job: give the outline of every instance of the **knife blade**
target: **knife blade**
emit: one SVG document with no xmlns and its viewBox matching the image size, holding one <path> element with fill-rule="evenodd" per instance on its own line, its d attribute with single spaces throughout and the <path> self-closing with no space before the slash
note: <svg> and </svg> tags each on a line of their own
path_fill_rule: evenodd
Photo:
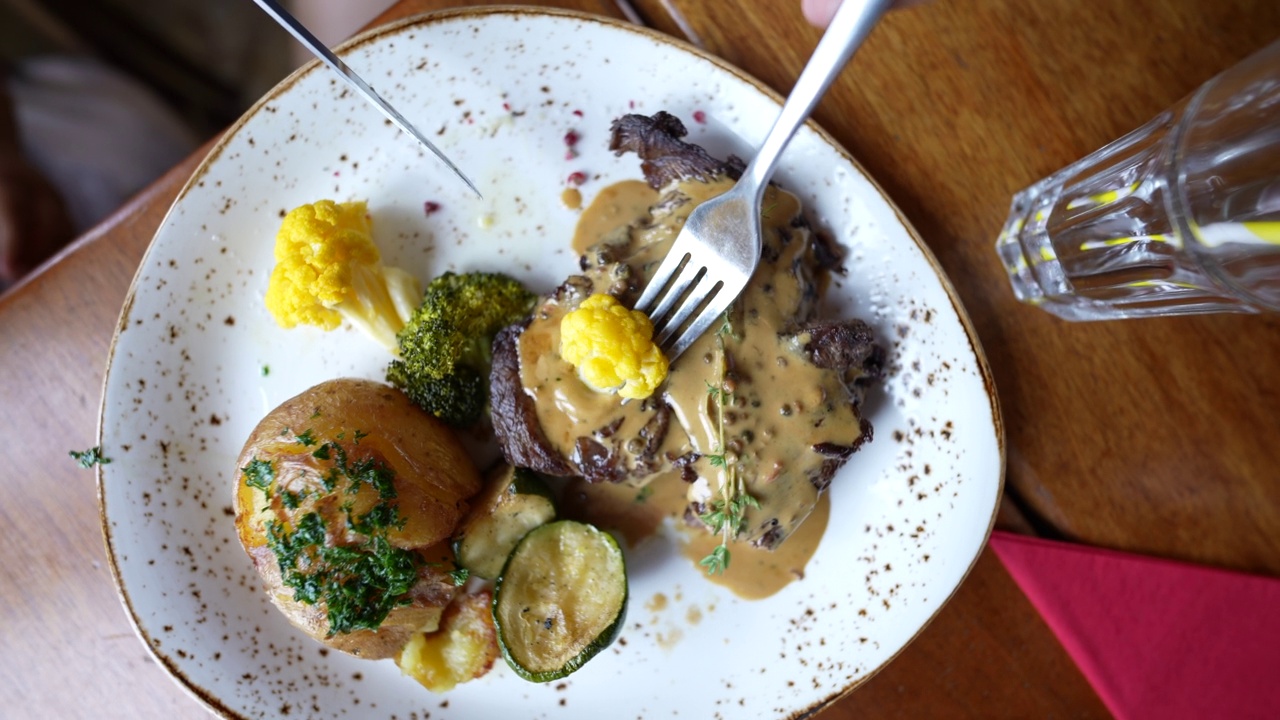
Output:
<svg viewBox="0 0 1280 720">
<path fill-rule="evenodd" d="M 383 113 L 389 120 L 431 152 L 450 169 L 479 197 L 483 197 L 473 182 L 438 148 L 432 143 L 406 118 L 384 99 L 341 59 L 275 0 L 254 0 L 256 4 L 285 29 L 297 40 Z"/>
</svg>

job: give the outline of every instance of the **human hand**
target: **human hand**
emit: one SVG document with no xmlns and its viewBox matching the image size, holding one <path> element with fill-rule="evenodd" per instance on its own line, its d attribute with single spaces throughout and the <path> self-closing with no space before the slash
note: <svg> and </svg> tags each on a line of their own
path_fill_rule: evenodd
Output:
<svg viewBox="0 0 1280 720">
<path fill-rule="evenodd" d="M 842 0 L 801 0 L 802 11 L 806 19 L 814 26 L 824 28 L 829 25 Z M 897 0 L 891 7 L 903 7 L 921 4 L 929 0 Z"/>
<path fill-rule="evenodd" d="M 15 282 L 56 252 L 74 236 L 72 225 L 59 194 L 46 178 L 19 156 L 10 155 L 0 158 L 0 285 Z"/>
</svg>

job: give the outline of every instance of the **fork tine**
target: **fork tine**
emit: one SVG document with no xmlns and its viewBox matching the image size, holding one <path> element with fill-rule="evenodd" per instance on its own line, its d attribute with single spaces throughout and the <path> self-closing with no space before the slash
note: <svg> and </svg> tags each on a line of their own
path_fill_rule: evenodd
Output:
<svg viewBox="0 0 1280 720">
<path fill-rule="evenodd" d="M 653 305 L 662 295 L 663 289 L 681 268 L 685 261 L 691 257 L 689 253 L 668 252 L 651 278 L 646 285 L 635 305 L 635 309 L 653 316 L 650 309 Z"/>
<path fill-rule="evenodd" d="M 709 292 L 691 293 L 689 300 L 680 310 L 681 316 L 678 323 L 673 322 L 664 329 L 659 345 L 669 346 L 668 359 L 673 362 L 711 327 L 728 309 L 747 285 L 753 273 L 730 267 L 720 267 L 713 274 L 710 270 L 704 286 L 714 281 L 714 285 Z M 669 338 L 684 325 L 689 316 L 694 316 L 687 326 L 672 343 Z M 694 295 L 701 295 L 695 302 Z"/>
<path fill-rule="evenodd" d="M 679 274 L 672 282 L 669 289 L 650 316 L 656 330 L 666 331 L 678 328 L 683 321 L 672 314 L 677 312 L 690 302 L 699 301 L 697 289 L 707 273 L 706 267 L 695 263 L 691 259 L 683 267 Z M 685 311 L 684 318 L 689 314 Z"/>
<path fill-rule="evenodd" d="M 685 325 L 686 321 L 705 305 L 713 299 L 722 288 L 724 283 L 718 280 L 714 281 L 703 271 L 691 286 L 681 305 L 673 311 L 669 318 L 664 319 L 664 325 L 655 342 L 661 346 L 667 344 L 668 340 Z"/>
<path fill-rule="evenodd" d="M 686 331 L 681 334 L 667 353 L 669 362 L 673 362 L 711 327 L 715 322 L 727 309 L 728 303 L 718 302 L 714 296 L 711 301 L 707 302 L 700 313 L 694 319 Z M 723 300 L 724 294 L 721 286 L 719 295 L 719 299 Z"/>
</svg>

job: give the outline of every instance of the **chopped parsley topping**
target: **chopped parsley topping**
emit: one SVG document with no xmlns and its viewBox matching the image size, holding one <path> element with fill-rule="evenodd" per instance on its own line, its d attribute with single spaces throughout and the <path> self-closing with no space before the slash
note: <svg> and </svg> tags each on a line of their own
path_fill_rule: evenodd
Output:
<svg viewBox="0 0 1280 720">
<path fill-rule="evenodd" d="M 352 516 L 350 504 L 342 506 L 347 515 L 347 524 L 348 528 L 364 535 L 371 536 L 389 528 L 402 529 L 405 523 L 405 519 L 400 516 L 398 507 L 385 502 L 381 502 L 368 512 L 359 516 Z"/>
<path fill-rule="evenodd" d="M 469 571 L 467 568 L 459 566 L 449 573 L 450 576 L 456 586 L 462 586 L 469 580 Z"/>
<path fill-rule="evenodd" d="M 307 494 L 301 493 L 297 493 L 286 490 L 281 493 L 282 504 L 285 508 L 291 510 L 297 509 Z"/>
<path fill-rule="evenodd" d="M 275 478 L 274 466 L 268 461 L 260 459 L 253 459 L 242 470 L 245 477 L 245 482 L 248 486 L 260 489 L 265 493 L 269 493 L 269 488 Z"/>
<path fill-rule="evenodd" d="M 376 458 L 349 459 L 347 449 L 337 441 L 320 443 L 311 429 L 294 437 L 305 447 L 314 447 L 312 458 L 333 464 L 315 476 L 325 493 L 357 494 L 366 484 L 378 494 L 377 504 L 362 514 L 354 513 L 354 499 L 343 502 L 338 508 L 346 517 L 346 530 L 361 536 L 357 542 L 343 545 L 328 544 L 329 533 L 323 516 L 314 510 L 293 518 L 293 527 L 277 518 L 267 522 L 267 546 L 276 556 L 284 586 L 291 588 L 297 601 L 307 604 L 325 603 L 331 636 L 363 629 L 376 630 L 392 610 L 411 601 L 405 596 L 418 579 L 419 569 L 427 563 L 417 552 L 395 547 L 387 537 L 389 530 L 404 528 L 405 522 L 397 506 L 393 470 Z M 246 484 L 262 490 L 269 498 L 276 474 L 271 462 L 257 458 L 243 468 Z M 287 510 L 298 510 L 303 501 L 319 492 L 277 490 L 281 504 Z M 356 439 L 368 436 L 357 430 Z"/>
<path fill-rule="evenodd" d="M 284 584 L 294 590 L 295 599 L 306 604 L 325 603 L 329 622 L 329 636 L 363 629 L 376 630 L 392 609 L 410 602 L 405 596 L 416 582 L 423 561 L 417 553 L 393 546 L 381 533 L 357 545 L 333 546 L 325 545 L 325 527 L 318 513 L 305 514 L 293 532 L 288 532 L 280 522 L 272 521 L 268 527 L 268 545 L 275 553 L 280 564 Z"/>
<path fill-rule="evenodd" d="M 83 451 L 70 451 L 69 455 L 77 461 L 80 467 L 88 469 L 97 464 L 105 465 L 111 463 L 110 459 L 102 455 L 100 446 L 95 446 Z"/>
<path fill-rule="evenodd" d="M 336 487 L 340 478 L 340 470 L 336 467 L 332 467 L 328 473 L 321 476 L 321 480 L 322 486 L 326 492 L 332 492 Z"/>
<path fill-rule="evenodd" d="M 390 470 L 369 460 L 362 460 L 349 467 L 347 474 L 352 483 L 346 492 L 355 494 L 365 484 L 372 486 L 378 493 L 380 498 L 387 499 L 395 497 L 395 491 L 393 481 L 393 475 Z"/>
</svg>

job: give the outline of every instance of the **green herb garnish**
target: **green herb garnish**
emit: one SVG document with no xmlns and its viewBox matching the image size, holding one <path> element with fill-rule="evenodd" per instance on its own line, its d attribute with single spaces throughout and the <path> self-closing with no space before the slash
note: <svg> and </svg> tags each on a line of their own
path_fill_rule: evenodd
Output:
<svg viewBox="0 0 1280 720">
<path fill-rule="evenodd" d="M 259 489 L 269 494 L 269 488 L 275 477 L 274 467 L 270 461 L 259 459 L 253 459 L 242 470 L 246 485 Z"/>
<path fill-rule="evenodd" d="M 714 575 L 723 573 L 728 567 L 730 560 L 730 553 L 726 544 L 722 542 L 713 549 L 711 553 L 706 556 L 699 561 L 699 565 L 707 569 L 708 574 Z"/>
<path fill-rule="evenodd" d="M 110 459 L 102 455 L 100 446 L 95 446 L 83 451 L 70 451 L 69 455 L 76 460 L 81 467 L 87 469 L 92 467 L 97 464 L 105 465 L 111 463 Z"/>
<path fill-rule="evenodd" d="M 363 485 L 368 484 L 376 490 L 380 498 L 385 499 L 395 498 L 394 474 L 384 465 L 367 458 L 351 464 L 346 464 L 346 455 L 343 451 L 339 456 L 338 464 L 351 482 L 346 492 L 356 494 Z"/>
<path fill-rule="evenodd" d="M 330 636 L 379 627 L 392 610 L 411 601 L 406 595 L 416 582 L 425 560 L 415 551 L 395 547 L 387 537 L 391 530 L 404 528 L 405 521 L 395 503 L 396 495 L 393 470 L 374 458 L 350 459 L 345 448 L 337 442 L 320 442 L 311 429 L 294 437 L 305 447 L 315 447 L 310 456 L 333 464 L 316 476 L 325 492 L 355 495 L 366 484 L 378 493 L 379 502 L 363 514 L 354 514 L 354 499 L 344 501 L 338 508 L 346 515 L 346 532 L 337 532 L 338 538 L 354 533 L 361 537 L 354 544 L 332 545 L 325 521 L 317 511 L 308 512 L 297 518 L 293 527 L 279 520 L 269 520 L 266 527 L 267 545 L 277 558 L 283 585 L 292 589 L 297 602 L 314 605 L 323 602 L 327 612 Z M 243 468 L 247 484 L 267 492 L 276 477 L 271 462 L 256 459 Z M 280 491 L 280 503 L 286 510 L 296 510 L 313 492 Z M 356 438 L 368 435 L 357 431 Z"/>
<path fill-rule="evenodd" d="M 297 509 L 301 504 L 302 500 L 306 497 L 306 493 L 298 493 L 286 490 L 280 493 L 282 503 L 285 508 L 290 510 Z"/>
<path fill-rule="evenodd" d="M 464 567 L 457 567 L 453 570 L 449 574 L 456 586 L 462 586 L 469 580 L 469 570 Z"/>
<path fill-rule="evenodd" d="M 364 535 L 372 536 L 389 528 L 402 529 L 405 523 L 405 519 L 401 517 L 397 507 L 386 502 L 380 502 L 365 514 L 355 517 L 351 513 L 352 506 L 348 503 L 343 505 L 343 509 L 347 516 L 347 527 Z"/>
<path fill-rule="evenodd" d="M 733 329 L 726 311 L 722 325 L 716 334 L 717 345 L 721 358 L 719 383 L 707 382 L 708 394 L 715 405 L 716 448 L 714 452 L 705 455 L 710 465 L 723 471 L 718 498 L 709 502 L 699 518 L 713 533 L 721 536 L 721 543 L 698 563 L 713 575 L 723 573 L 730 566 L 731 554 L 727 545 L 745 528 L 747 508 L 760 508 L 759 501 L 748 493 L 745 482 L 739 471 L 740 458 L 729 452 L 725 437 L 724 407 L 730 403 L 732 393 L 727 390 L 724 380 L 725 356 L 724 337 L 732 335 Z"/>
<path fill-rule="evenodd" d="M 329 636 L 364 629 L 377 629 L 393 609 L 409 602 L 405 595 L 417 580 L 422 561 L 416 553 L 393 546 L 385 537 L 378 535 L 358 545 L 326 546 L 323 521 L 317 513 L 307 513 L 293 532 L 286 531 L 282 523 L 272 521 L 268 527 L 268 544 L 279 561 L 284 585 L 292 589 L 296 600 L 308 604 L 325 603 L 329 622 Z"/>
</svg>

